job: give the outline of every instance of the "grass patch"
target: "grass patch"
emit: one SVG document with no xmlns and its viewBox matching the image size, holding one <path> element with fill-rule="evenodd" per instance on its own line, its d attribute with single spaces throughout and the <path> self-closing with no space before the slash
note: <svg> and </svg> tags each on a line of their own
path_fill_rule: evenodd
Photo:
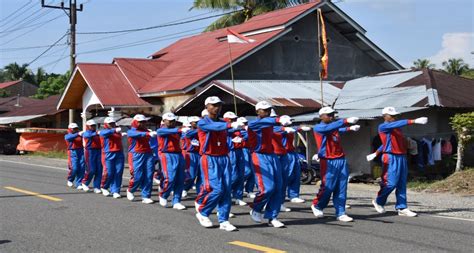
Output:
<svg viewBox="0 0 474 253">
<path fill-rule="evenodd" d="M 456 172 L 447 178 L 433 183 L 425 189 L 428 192 L 446 192 L 464 194 L 470 195 L 474 195 L 474 168 L 466 168 L 460 172 Z"/>
<path fill-rule="evenodd" d="M 40 151 L 36 152 L 30 152 L 26 154 L 32 156 L 37 156 L 49 158 L 67 159 L 67 153 L 64 151 L 55 151 L 43 152 Z"/>
<path fill-rule="evenodd" d="M 413 180 L 415 181 L 411 181 L 407 182 L 407 188 L 408 188 L 415 191 L 422 191 L 427 189 L 434 183 L 438 181 L 430 180 Z"/>
</svg>

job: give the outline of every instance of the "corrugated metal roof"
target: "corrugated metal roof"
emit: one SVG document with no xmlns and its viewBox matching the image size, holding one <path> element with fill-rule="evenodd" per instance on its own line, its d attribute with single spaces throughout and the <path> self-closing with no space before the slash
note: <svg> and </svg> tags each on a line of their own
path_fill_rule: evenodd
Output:
<svg viewBox="0 0 474 253">
<path fill-rule="evenodd" d="M 20 116 L 2 117 L 0 117 L 0 124 L 10 124 L 22 122 L 37 118 L 39 118 L 45 116 L 45 114 L 39 114 L 41 115 L 36 115 Z"/>
<path fill-rule="evenodd" d="M 381 109 L 363 109 L 359 110 L 338 110 L 338 118 L 358 117 L 361 119 L 369 120 L 377 118 L 382 117 L 381 113 Z M 312 113 L 304 114 L 296 116 L 293 116 L 294 122 L 310 122 L 314 121 L 320 117 L 317 111 Z M 399 108 L 395 109 L 401 113 L 403 113 L 426 109 L 428 109 L 424 107 L 403 107 Z"/>
<path fill-rule="evenodd" d="M 5 117 L 25 116 L 34 115 L 54 115 L 64 110 L 56 110 L 56 106 L 59 100 L 59 95 L 55 95 L 44 99 L 44 100 L 39 99 L 35 99 L 25 100 L 29 103 L 23 104 L 19 107 L 13 106 L 9 112 L 0 115 L 0 116 Z"/>
<path fill-rule="evenodd" d="M 18 83 L 22 81 L 23 80 L 15 80 L 17 81 L 12 81 L 0 83 L 0 89 L 6 88 L 10 86 Z"/>
<path fill-rule="evenodd" d="M 262 100 L 267 100 L 272 102 L 276 106 L 284 106 L 307 107 L 311 104 L 318 108 L 321 103 L 321 94 L 320 81 L 304 80 L 236 80 L 235 85 L 236 91 L 243 95 L 252 99 L 251 103 L 253 104 Z M 338 96 L 340 89 L 330 84 L 331 81 L 323 81 L 324 101 L 324 105 L 332 104 Z M 232 89 L 232 80 L 220 80 L 215 83 L 221 85 L 225 85 L 228 89 Z"/>
</svg>

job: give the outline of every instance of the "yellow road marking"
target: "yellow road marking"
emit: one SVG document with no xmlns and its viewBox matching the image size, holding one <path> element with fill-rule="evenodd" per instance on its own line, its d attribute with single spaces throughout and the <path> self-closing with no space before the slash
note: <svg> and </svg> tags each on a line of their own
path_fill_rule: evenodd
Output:
<svg viewBox="0 0 474 253">
<path fill-rule="evenodd" d="M 234 242 L 229 242 L 229 244 L 251 249 L 258 251 L 269 253 L 285 253 L 286 251 L 279 250 L 271 248 L 253 244 L 240 241 L 232 241 Z"/>
<path fill-rule="evenodd" d="M 58 201 L 62 201 L 62 199 L 45 195 L 38 193 L 25 190 L 9 186 L 5 187 L 4 188 L 9 190 L 18 192 L 34 196 L 45 199 L 58 202 Z"/>
</svg>

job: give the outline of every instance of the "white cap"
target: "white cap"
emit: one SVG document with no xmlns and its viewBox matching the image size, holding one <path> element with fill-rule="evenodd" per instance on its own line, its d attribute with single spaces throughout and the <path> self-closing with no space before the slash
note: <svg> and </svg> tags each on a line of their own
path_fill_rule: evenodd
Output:
<svg viewBox="0 0 474 253">
<path fill-rule="evenodd" d="M 209 115 L 209 111 L 208 113 L 207 109 L 204 109 L 201 113 L 201 117 L 203 117 Z"/>
<path fill-rule="evenodd" d="M 237 115 L 233 112 L 229 111 L 225 113 L 224 112 L 223 118 L 233 119 L 237 118 Z"/>
<path fill-rule="evenodd" d="M 334 113 L 336 111 L 333 108 L 329 107 L 324 107 L 319 110 L 319 115 L 328 114 Z"/>
<path fill-rule="evenodd" d="M 145 116 L 141 114 L 138 114 L 134 116 L 133 119 L 133 120 L 140 121 L 145 121 L 147 120 Z"/>
<path fill-rule="evenodd" d="M 93 120 L 88 120 L 86 123 L 86 125 L 90 126 L 93 125 L 97 125 L 97 123 Z"/>
<path fill-rule="evenodd" d="M 111 117 L 107 117 L 104 119 L 104 123 L 108 124 L 111 123 L 115 123 L 116 121 Z"/>
<path fill-rule="evenodd" d="M 393 107 L 385 107 L 384 109 L 383 107 L 382 114 L 383 115 L 387 114 L 390 115 L 399 115 L 400 113 L 396 111 L 397 110 Z"/>
<path fill-rule="evenodd" d="M 240 117 L 239 116 L 238 121 L 245 123 L 249 121 L 244 117 Z"/>
<path fill-rule="evenodd" d="M 257 103 L 255 107 L 256 110 L 262 109 L 266 109 L 271 108 L 273 107 L 271 103 L 267 101 L 261 101 Z"/>
<path fill-rule="evenodd" d="M 68 125 L 68 129 L 71 129 L 78 128 L 78 125 L 75 123 L 71 123 Z"/>
<path fill-rule="evenodd" d="M 211 97 L 207 97 L 204 104 L 206 105 L 209 104 L 213 104 L 222 103 L 222 101 L 219 97 L 215 96 L 209 96 Z"/>
<path fill-rule="evenodd" d="M 277 117 L 278 116 L 275 110 L 272 108 L 271 110 L 270 117 Z"/>
<path fill-rule="evenodd" d="M 201 119 L 197 116 L 192 116 L 188 118 L 188 121 L 191 122 L 197 122 Z"/>
<path fill-rule="evenodd" d="M 176 120 L 177 116 L 176 118 L 176 115 L 170 112 L 163 114 L 162 119 L 165 120 L 169 120 L 171 121 Z"/>
</svg>

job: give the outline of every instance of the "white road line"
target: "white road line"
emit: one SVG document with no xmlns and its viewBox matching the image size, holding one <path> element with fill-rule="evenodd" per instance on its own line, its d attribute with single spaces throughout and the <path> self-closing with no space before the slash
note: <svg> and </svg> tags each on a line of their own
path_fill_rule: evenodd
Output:
<svg viewBox="0 0 474 253">
<path fill-rule="evenodd" d="M 58 170 L 64 171 L 68 171 L 68 169 L 60 167 L 51 166 L 45 165 L 41 165 L 28 163 L 15 161 L 6 160 L 0 159 L 0 162 L 8 162 L 18 164 L 33 166 L 40 167 L 48 168 Z M 130 177 L 124 176 L 122 177 L 125 179 L 130 179 Z"/>
<path fill-rule="evenodd" d="M 463 218 L 457 217 L 448 216 L 438 215 L 427 215 L 429 216 L 438 218 L 451 219 L 458 220 L 467 221 L 474 222 L 474 219 Z"/>
</svg>

